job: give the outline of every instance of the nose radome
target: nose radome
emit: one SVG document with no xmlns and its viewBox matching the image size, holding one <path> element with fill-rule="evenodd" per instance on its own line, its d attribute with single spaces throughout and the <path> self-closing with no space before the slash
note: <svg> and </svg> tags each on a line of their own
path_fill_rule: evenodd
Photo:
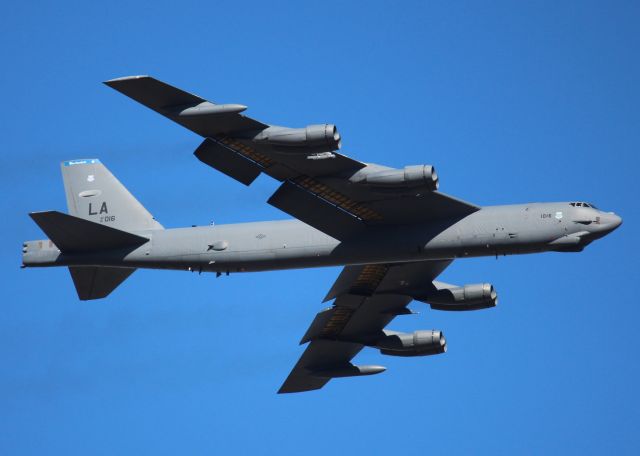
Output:
<svg viewBox="0 0 640 456">
<path fill-rule="evenodd" d="M 616 214 L 611 214 L 612 218 L 611 225 L 613 230 L 619 227 L 622 223 L 622 218 Z"/>
<path fill-rule="evenodd" d="M 606 216 L 603 221 L 605 224 L 604 228 L 609 232 L 613 231 L 614 230 L 619 227 L 622 223 L 622 218 L 616 214 L 612 212 L 606 214 Z"/>
</svg>

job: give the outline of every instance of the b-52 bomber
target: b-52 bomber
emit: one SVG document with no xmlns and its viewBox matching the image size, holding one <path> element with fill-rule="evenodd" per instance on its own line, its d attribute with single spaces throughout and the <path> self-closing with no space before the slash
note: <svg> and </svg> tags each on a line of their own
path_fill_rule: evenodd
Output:
<svg viewBox="0 0 640 456">
<path fill-rule="evenodd" d="M 269 125 L 240 114 L 248 108 L 238 104 L 216 104 L 145 75 L 109 80 L 105 84 L 205 138 L 194 154 L 200 161 L 248 186 L 263 172 L 283 183 L 267 202 L 295 218 L 291 220 L 165 229 L 97 159 L 68 160 L 61 165 L 69 214 L 54 211 L 36 212 L 29 215 L 50 238 L 23 243 L 23 267 L 67 266 L 81 301 L 106 297 L 138 268 L 186 270 L 220 274 L 344 265 L 343 269 L 323 301 L 333 301 L 332 306 L 318 313 L 300 342 L 307 348 L 279 390 L 280 394 L 320 389 L 332 378 L 378 374 L 386 369 L 378 365 L 354 365 L 351 361 L 365 345 L 390 356 L 427 356 L 446 352 L 446 341 L 441 331 L 427 330 L 404 333 L 384 329 L 397 316 L 412 313 L 406 306 L 413 300 L 427 303 L 434 310 L 467 311 L 494 307 L 498 297 L 492 284 L 451 285 L 434 279 L 457 258 L 521 254 L 550 251 L 576 252 L 619 227 L 622 218 L 585 202 L 538 203 L 480 207 L 438 191 L 439 180 L 433 165 L 413 165 L 399 169 L 361 162 L 339 153 L 341 139 L 335 125 L 311 125 L 301 129 Z"/>
</svg>

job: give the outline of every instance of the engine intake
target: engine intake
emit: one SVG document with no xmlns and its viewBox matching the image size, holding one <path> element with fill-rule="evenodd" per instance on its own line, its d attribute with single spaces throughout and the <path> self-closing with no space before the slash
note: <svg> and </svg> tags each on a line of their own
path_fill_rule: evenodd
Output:
<svg viewBox="0 0 640 456">
<path fill-rule="evenodd" d="M 381 354 L 393 356 L 402 356 L 406 357 L 415 356 L 425 356 L 438 354 L 446 352 L 446 339 L 441 331 L 433 330 L 420 330 L 412 333 L 398 333 L 390 331 L 385 331 L 385 336 L 376 342 L 375 346 L 380 349 Z"/>
<path fill-rule="evenodd" d="M 388 169 L 367 173 L 363 173 L 355 179 L 356 183 L 369 185 L 374 187 L 391 188 L 397 188 L 426 187 L 430 190 L 437 190 L 439 186 L 439 179 L 434 167 L 431 165 L 415 165 L 407 166 L 402 169 Z"/>
<path fill-rule="evenodd" d="M 434 282 L 438 290 L 428 296 L 418 299 L 429 304 L 432 309 L 450 311 L 463 311 L 484 309 L 496 306 L 498 301 L 497 293 L 494 287 L 489 283 L 466 285 L 461 287 L 447 286 L 443 287 L 438 282 Z"/>
<path fill-rule="evenodd" d="M 341 145 L 341 137 L 335 125 L 331 124 L 322 124 L 318 125 L 311 125 L 304 128 L 269 127 L 262 131 L 252 139 L 256 142 L 266 143 L 281 146 L 311 148 L 315 150 L 319 150 L 330 151 L 339 149 Z"/>
</svg>

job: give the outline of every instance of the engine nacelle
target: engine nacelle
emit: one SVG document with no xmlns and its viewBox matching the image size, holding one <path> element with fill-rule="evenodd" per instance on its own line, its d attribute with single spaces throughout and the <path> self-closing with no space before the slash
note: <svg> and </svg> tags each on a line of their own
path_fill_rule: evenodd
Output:
<svg viewBox="0 0 640 456">
<path fill-rule="evenodd" d="M 476 310 L 488 308 L 496 306 L 498 300 L 497 293 L 494 287 L 490 283 L 466 285 L 459 287 L 448 286 L 446 287 L 439 287 L 437 282 L 434 283 L 439 290 L 425 297 L 421 297 L 419 300 L 426 302 L 430 305 L 432 309 L 451 311 L 459 311 Z"/>
<path fill-rule="evenodd" d="M 446 340 L 442 332 L 435 330 L 420 330 L 412 333 L 398 333 L 390 331 L 385 331 L 385 336 L 376 342 L 376 348 L 380 349 L 381 354 L 395 356 L 427 356 L 446 352 Z"/>
<path fill-rule="evenodd" d="M 315 150 L 330 151 L 339 149 L 341 145 L 341 138 L 336 126 L 331 124 L 323 124 L 319 125 L 311 125 L 304 128 L 269 127 L 262 131 L 252 139 L 256 142 L 266 143 L 281 146 L 310 148 Z"/>
<path fill-rule="evenodd" d="M 356 183 L 369 185 L 373 187 L 390 188 L 403 188 L 426 187 L 430 190 L 437 190 L 439 185 L 439 179 L 434 167 L 431 165 L 415 165 L 413 166 L 407 166 L 403 169 L 388 169 L 366 173 L 362 173 L 354 180 Z"/>
</svg>

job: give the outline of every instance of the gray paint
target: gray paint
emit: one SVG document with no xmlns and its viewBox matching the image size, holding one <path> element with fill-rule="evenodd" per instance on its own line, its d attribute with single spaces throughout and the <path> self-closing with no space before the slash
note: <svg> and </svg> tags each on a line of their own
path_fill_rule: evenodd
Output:
<svg viewBox="0 0 640 456">
<path fill-rule="evenodd" d="M 79 265 L 140 267 L 160 269 L 197 270 L 216 272 L 242 272 L 344 265 L 519 254 L 562 250 L 566 244 L 572 249 L 582 248 L 618 227 L 622 219 L 614 214 L 590 208 L 575 208 L 566 203 L 533 203 L 524 205 L 488 206 L 453 223 L 421 224 L 406 227 L 399 237 L 397 227 L 379 228 L 354 239 L 339 241 L 299 221 L 291 220 L 157 230 L 132 231 L 132 233 L 150 238 L 149 242 L 130 251 L 118 251 L 108 255 L 101 251 L 65 254 L 54 250 L 25 252 L 22 263 L 27 266 L 70 266 Z M 226 249 L 218 251 L 208 246 L 226 241 Z M 594 220 L 588 226 L 577 221 Z M 557 212 L 562 212 L 562 219 L 554 218 Z"/>
<path fill-rule="evenodd" d="M 138 268 L 184 270 L 219 274 L 344 265 L 344 269 L 324 300 L 334 300 L 332 306 L 318 313 L 300 342 L 308 346 L 279 390 L 281 394 L 322 388 L 331 378 L 370 375 L 385 371 L 383 366 L 356 366 L 350 362 L 364 346 L 375 347 L 388 356 L 428 356 L 445 352 L 446 343 L 440 330 L 420 330 L 406 334 L 384 329 L 396 316 L 412 314 L 406 307 L 414 298 L 440 310 L 475 310 L 495 307 L 498 296 L 492 284 L 452 285 L 434 280 L 455 258 L 524 254 L 548 251 L 577 252 L 617 228 L 623 220 L 618 216 L 581 203 L 555 202 L 480 207 L 437 191 L 439 179 L 432 165 L 413 165 L 398 169 L 357 161 L 339 153 L 341 138 L 335 126 L 327 124 L 298 128 L 274 127 L 240 114 L 247 106 L 235 104 L 215 104 L 145 75 L 111 80 L 106 84 L 205 138 L 194 154 L 204 163 L 248 186 L 263 172 L 283 183 L 267 202 L 299 220 L 290 220 L 170 229 L 165 229 L 97 159 L 67 161 L 61 165 L 70 216 L 53 211 L 30 214 L 51 239 L 23 243 L 23 267 L 68 266 L 80 299 L 97 299 L 105 297 Z"/>
</svg>

